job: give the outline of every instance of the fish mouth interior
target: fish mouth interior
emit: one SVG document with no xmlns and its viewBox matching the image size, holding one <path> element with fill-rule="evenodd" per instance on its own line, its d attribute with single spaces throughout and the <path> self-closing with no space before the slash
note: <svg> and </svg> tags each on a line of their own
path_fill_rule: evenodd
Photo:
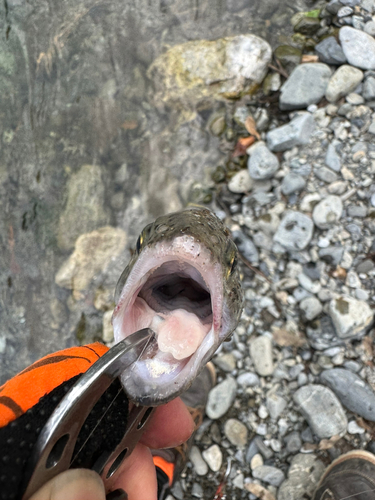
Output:
<svg viewBox="0 0 375 500">
<path fill-rule="evenodd" d="M 156 313 L 168 314 L 177 309 L 182 309 L 188 312 L 196 315 L 203 324 L 212 324 L 212 314 L 211 294 L 200 273 L 189 263 L 176 260 L 166 262 L 159 267 L 153 270 L 138 294 L 138 297 L 144 300 L 149 307 Z"/>
</svg>

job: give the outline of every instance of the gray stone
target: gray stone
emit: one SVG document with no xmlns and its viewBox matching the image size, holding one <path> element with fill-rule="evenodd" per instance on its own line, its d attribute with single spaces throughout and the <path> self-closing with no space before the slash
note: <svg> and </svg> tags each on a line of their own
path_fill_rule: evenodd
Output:
<svg viewBox="0 0 375 500">
<path fill-rule="evenodd" d="M 338 196 L 333 195 L 329 195 L 318 203 L 314 208 L 312 215 L 315 225 L 321 229 L 327 229 L 332 226 L 336 224 L 341 217 L 343 208 L 342 201 Z"/>
<path fill-rule="evenodd" d="M 374 37 L 375 35 L 375 21 L 369 21 L 365 24 L 364 29 L 365 33 L 366 33 L 369 35 Z"/>
<path fill-rule="evenodd" d="M 336 171 L 334 172 L 339 172 L 341 169 L 341 163 L 340 158 L 337 153 L 336 150 L 337 141 L 334 141 L 328 145 L 326 156 L 325 159 L 325 163 L 330 169 Z"/>
<path fill-rule="evenodd" d="M 365 259 L 356 266 L 356 271 L 359 273 L 367 273 L 372 270 L 373 270 L 375 266 L 374 262 L 370 259 Z"/>
<path fill-rule="evenodd" d="M 330 183 L 334 182 L 338 180 L 337 174 L 330 169 L 326 167 L 322 166 L 323 167 L 315 167 L 314 169 L 314 173 L 317 178 L 323 181 L 323 182 Z"/>
<path fill-rule="evenodd" d="M 312 237 L 313 231 L 313 222 L 308 216 L 299 212 L 288 211 L 282 220 L 274 236 L 274 242 L 278 243 L 283 246 L 286 250 L 295 251 L 303 250 L 309 243 Z"/>
<path fill-rule="evenodd" d="M 326 97 L 329 102 L 335 102 L 341 98 L 354 90 L 363 79 L 363 73 L 360 69 L 347 65 L 341 65 L 332 76 L 328 84 L 326 92 Z"/>
<path fill-rule="evenodd" d="M 331 69 L 326 65 L 319 62 L 314 64 L 302 64 L 296 67 L 292 72 L 289 77 L 281 88 L 280 103 L 280 109 L 284 110 L 288 110 L 305 108 L 311 104 L 317 103 L 321 100 L 325 93 L 328 82 L 331 76 Z"/>
<path fill-rule="evenodd" d="M 279 469 L 275 467 L 266 465 L 262 465 L 252 470 L 253 477 L 271 485 L 278 487 L 284 481 L 285 477 L 283 472 Z"/>
<path fill-rule="evenodd" d="M 202 455 L 204 459 L 205 460 L 212 471 L 216 472 L 220 470 L 222 463 L 222 453 L 219 446 L 216 444 L 214 444 L 202 453 Z"/>
<path fill-rule="evenodd" d="M 334 15 L 336 15 L 339 10 L 342 6 L 342 2 L 341 4 L 340 0 L 330 0 L 328 4 L 326 6 L 327 11 L 331 14 Z"/>
<path fill-rule="evenodd" d="M 326 38 L 319 43 L 315 46 L 315 50 L 321 61 L 328 64 L 336 65 L 340 65 L 345 64 L 346 58 L 342 50 L 341 46 L 337 42 L 335 37 L 331 36 Z"/>
<path fill-rule="evenodd" d="M 217 366 L 221 369 L 226 372 L 230 372 L 234 370 L 236 367 L 236 360 L 233 354 L 231 353 L 226 353 L 215 357 L 213 360 L 216 366 Z"/>
<path fill-rule="evenodd" d="M 228 183 L 228 188 L 231 192 L 236 193 L 241 193 L 239 194 L 245 193 L 251 190 L 253 185 L 253 182 L 251 178 L 247 169 L 243 169 L 238 172 L 232 177 Z"/>
<path fill-rule="evenodd" d="M 290 453 L 295 453 L 299 451 L 302 445 L 302 441 L 299 432 L 295 431 L 292 431 L 292 432 L 285 436 L 284 438 L 287 450 Z"/>
<path fill-rule="evenodd" d="M 361 218 L 366 217 L 367 213 L 367 207 L 364 205 L 349 205 L 347 208 L 347 210 L 348 216 L 352 217 L 356 217 Z"/>
<path fill-rule="evenodd" d="M 255 369 L 259 375 L 263 376 L 267 376 L 272 375 L 274 368 L 272 356 L 272 341 L 268 336 L 262 335 L 252 340 L 250 344 L 250 355 L 254 364 Z"/>
<path fill-rule="evenodd" d="M 274 175 L 279 168 L 279 163 L 278 159 L 275 155 L 271 153 L 267 147 L 263 145 L 259 145 L 254 149 L 251 152 L 248 162 L 248 169 L 251 179 L 261 180 L 268 179 L 274 176 Z"/>
<path fill-rule="evenodd" d="M 313 117 L 309 112 L 304 112 L 297 116 L 287 124 L 271 130 L 267 133 L 267 143 L 270 150 L 275 152 L 282 151 L 293 148 L 294 146 L 306 144 L 308 143 L 315 126 Z"/>
<path fill-rule="evenodd" d="M 300 191 L 305 187 L 306 183 L 306 181 L 302 176 L 295 173 L 288 173 L 284 178 L 281 185 L 281 190 L 283 194 L 288 195 L 292 194 L 292 193 Z"/>
<path fill-rule="evenodd" d="M 270 416 L 272 420 L 277 420 L 287 406 L 287 401 L 281 396 L 277 394 L 273 393 L 267 395 L 266 400 L 266 405 Z"/>
<path fill-rule="evenodd" d="M 236 230 L 232 232 L 232 237 L 238 248 L 240 253 L 251 263 L 255 265 L 259 263 L 259 254 L 257 249 L 252 240 L 248 237 L 240 230 Z"/>
<path fill-rule="evenodd" d="M 341 260 L 343 255 L 344 249 L 343 247 L 338 247 L 328 246 L 330 247 L 320 249 L 318 253 L 319 253 L 319 257 L 325 262 L 335 267 L 339 264 Z"/>
<path fill-rule="evenodd" d="M 248 373 L 244 373 L 238 376 L 237 381 L 237 382 L 240 386 L 247 387 L 256 386 L 260 385 L 260 381 L 259 376 L 253 373 L 249 372 Z"/>
<path fill-rule="evenodd" d="M 194 483 L 192 487 L 191 493 L 193 497 L 198 498 L 203 498 L 203 490 L 202 486 L 198 483 Z"/>
<path fill-rule="evenodd" d="M 351 371 L 340 368 L 336 368 L 323 371 L 320 376 L 322 383 L 329 386 L 335 393 L 345 407 L 354 413 L 370 421 L 375 421 L 375 393 L 365 381 Z"/>
<path fill-rule="evenodd" d="M 189 457 L 192 463 L 196 473 L 201 476 L 202 476 L 206 475 L 208 471 L 208 467 L 206 462 L 203 459 L 201 455 L 200 451 L 198 447 L 194 445 L 191 449 Z"/>
<path fill-rule="evenodd" d="M 233 486 L 238 487 L 236 488 L 243 489 L 244 487 L 244 474 L 242 473 L 240 473 L 236 475 L 236 476 L 232 481 Z"/>
<path fill-rule="evenodd" d="M 232 377 L 228 376 L 225 380 L 217 385 L 210 391 L 206 408 L 206 413 L 209 418 L 213 419 L 217 419 L 224 415 L 228 410 L 231 406 L 235 398 L 237 386 L 236 381 Z"/>
<path fill-rule="evenodd" d="M 367 303 L 363 301 L 360 301 L 348 296 L 339 296 L 330 302 L 328 312 L 333 322 L 338 336 L 343 339 L 357 336 L 366 332 L 373 320 L 373 312 Z"/>
<path fill-rule="evenodd" d="M 281 485 L 278 491 L 277 500 L 300 500 L 303 498 L 310 498 L 314 491 L 325 469 L 325 465 L 314 455 L 298 454 L 292 460 L 288 473 L 288 478 Z"/>
<path fill-rule="evenodd" d="M 368 101 L 375 100 L 375 77 L 371 76 L 367 77 L 363 85 L 363 89 L 362 93 L 364 98 Z"/>
<path fill-rule="evenodd" d="M 106 225 L 110 222 L 110 214 L 105 208 L 105 188 L 100 167 L 97 165 L 83 165 L 80 170 L 72 175 L 67 184 L 67 198 L 66 205 L 59 219 L 57 239 L 59 247 L 64 250 L 69 250 L 73 248 L 77 238 L 82 234 Z"/>
<path fill-rule="evenodd" d="M 347 419 L 345 413 L 342 408 L 340 403 L 334 393 L 329 389 L 321 385 L 314 384 L 310 384 L 300 388 L 295 393 L 293 397 L 294 401 L 298 406 L 299 411 L 304 415 L 313 431 L 320 439 L 325 438 L 329 438 L 335 435 L 342 435 L 346 432 L 347 424 Z"/>
<path fill-rule="evenodd" d="M 316 317 L 321 313 L 323 309 L 322 305 L 319 300 L 315 297 L 307 297 L 300 302 L 299 306 L 303 313 L 303 316 L 308 322 Z"/>
<path fill-rule="evenodd" d="M 337 17 L 341 18 L 342 17 L 351 16 L 349 15 L 353 14 L 353 10 L 352 8 L 348 6 L 343 6 L 345 7 L 340 8 L 337 14 Z"/>
<path fill-rule="evenodd" d="M 352 92 L 346 96 L 346 101 L 350 104 L 354 106 L 357 106 L 364 103 L 364 98 L 360 95 L 358 93 Z"/>
<path fill-rule="evenodd" d="M 373 37 L 364 32 L 348 26 L 342 27 L 339 32 L 339 37 L 343 51 L 349 63 L 350 64 L 356 67 L 367 70 L 371 69 L 375 69 L 375 41 Z"/>
<path fill-rule="evenodd" d="M 361 7 L 367 11 L 367 12 L 372 13 L 375 11 L 375 0 L 362 0 L 361 5 Z"/>
<path fill-rule="evenodd" d="M 354 7 L 359 4 L 361 0 L 340 0 L 341 4 L 351 7 Z"/>
<path fill-rule="evenodd" d="M 232 445 L 240 448 L 244 448 L 247 443 L 248 436 L 248 432 L 247 428 L 243 423 L 236 419 L 228 419 L 225 423 L 224 427 L 224 431 L 225 435 Z"/>
</svg>

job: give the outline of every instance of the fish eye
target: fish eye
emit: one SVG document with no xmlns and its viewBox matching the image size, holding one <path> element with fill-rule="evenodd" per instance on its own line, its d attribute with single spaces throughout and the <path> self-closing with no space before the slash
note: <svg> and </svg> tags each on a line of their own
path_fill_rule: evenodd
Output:
<svg viewBox="0 0 375 500">
<path fill-rule="evenodd" d="M 143 237 L 143 233 L 141 233 L 141 234 L 138 238 L 136 244 L 136 252 L 139 254 L 141 250 L 144 239 Z"/>
<path fill-rule="evenodd" d="M 233 274 L 237 267 L 238 261 L 237 255 L 235 253 L 232 258 L 231 263 L 229 270 L 229 276 L 231 276 Z"/>
</svg>

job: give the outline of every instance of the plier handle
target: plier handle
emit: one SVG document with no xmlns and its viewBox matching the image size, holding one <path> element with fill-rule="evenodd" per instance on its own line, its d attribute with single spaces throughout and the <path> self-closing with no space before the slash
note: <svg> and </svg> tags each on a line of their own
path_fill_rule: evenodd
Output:
<svg viewBox="0 0 375 500">
<path fill-rule="evenodd" d="M 60 402 L 42 429 L 36 442 L 26 468 L 26 473 L 24 479 L 24 492 L 22 500 L 27 500 L 48 481 L 69 468 L 74 459 L 73 454 L 79 433 L 95 404 L 118 376 L 140 358 L 154 339 L 154 332 L 147 328 L 136 332 L 115 345 L 96 361 L 78 380 Z M 103 452 L 91 468 L 99 473 L 105 481 L 113 477 L 116 473 L 124 459 L 128 457 L 141 437 L 146 424 L 155 408 L 151 407 L 134 406 L 130 412 L 124 434 L 121 440 L 113 450 Z"/>
</svg>

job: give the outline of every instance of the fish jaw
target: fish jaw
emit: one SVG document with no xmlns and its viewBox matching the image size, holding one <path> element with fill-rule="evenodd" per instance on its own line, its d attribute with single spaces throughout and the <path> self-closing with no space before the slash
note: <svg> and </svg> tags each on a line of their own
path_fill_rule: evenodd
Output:
<svg viewBox="0 0 375 500">
<path fill-rule="evenodd" d="M 200 370 L 213 354 L 225 336 L 229 333 L 223 300 L 223 271 L 220 263 L 212 261 L 211 252 L 191 235 L 176 236 L 172 241 L 163 241 L 142 250 L 131 270 L 121 293 L 113 315 L 113 322 L 115 341 L 119 341 L 142 328 L 151 327 L 156 333 L 156 342 L 136 363 L 122 374 L 121 380 L 130 398 L 140 404 L 157 406 L 172 399 L 188 388 Z M 192 336 L 192 342 L 184 342 L 184 333 Z M 196 295 L 204 297 L 201 302 L 195 300 Z M 173 297 L 175 289 L 184 291 Z M 187 292 L 183 289 L 186 284 Z"/>
</svg>

